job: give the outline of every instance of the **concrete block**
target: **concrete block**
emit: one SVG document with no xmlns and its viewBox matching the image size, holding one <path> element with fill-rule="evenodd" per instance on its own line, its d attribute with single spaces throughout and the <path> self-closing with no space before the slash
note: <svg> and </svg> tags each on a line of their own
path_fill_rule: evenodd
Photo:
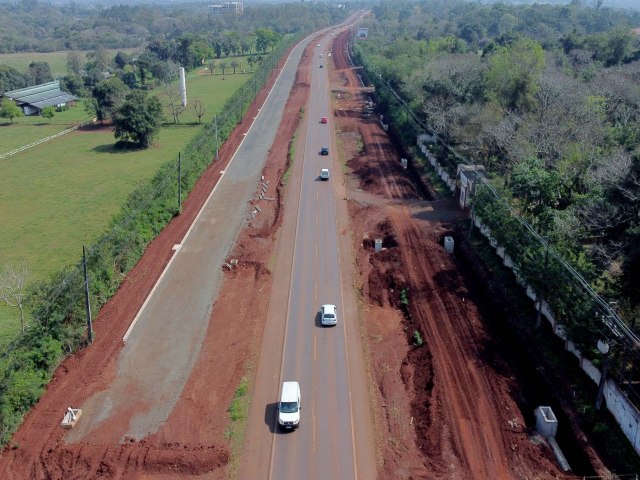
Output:
<svg viewBox="0 0 640 480">
<path fill-rule="evenodd" d="M 536 431 L 545 437 L 555 437 L 557 431 L 558 421 L 550 406 L 538 406 L 534 412 L 536 420 Z"/>
</svg>

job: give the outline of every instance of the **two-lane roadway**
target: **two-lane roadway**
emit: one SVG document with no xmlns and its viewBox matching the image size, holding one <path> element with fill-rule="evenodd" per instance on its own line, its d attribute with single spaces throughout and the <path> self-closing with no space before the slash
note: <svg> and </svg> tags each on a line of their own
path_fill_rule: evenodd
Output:
<svg viewBox="0 0 640 480">
<path fill-rule="evenodd" d="M 304 158 L 295 242 L 281 374 L 282 381 L 293 380 L 300 382 L 302 400 L 301 423 L 297 431 L 282 435 L 276 435 L 271 456 L 271 479 L 301 478 L 314 479 L 340 478 L 344 479 L 357 478 L 348 367 L 345 342 L 347 323 L 356 319 L 343 317 L 342 285 L 339 259 L 334 182 L 337 177 L 330 161 L 336 150 L 331 143 L 331 124 L 320 124 L 321 116 L 329 116 L 328 69 L 324 68 L 329 40 L 328 36 L 320 40 L 320 47 L 316 47 L 312 63 L 311 88 L 305 137 Z M 336 327 L 321 327 L 319 309 L 325 303 L 337 305 L 338 323 Z M 320 168 L 330 168 L 330 177 L 328 181 L 319 180 Z M 329 146 L 329 155 L 320 155 L 321 146 Z"/>
</svg>

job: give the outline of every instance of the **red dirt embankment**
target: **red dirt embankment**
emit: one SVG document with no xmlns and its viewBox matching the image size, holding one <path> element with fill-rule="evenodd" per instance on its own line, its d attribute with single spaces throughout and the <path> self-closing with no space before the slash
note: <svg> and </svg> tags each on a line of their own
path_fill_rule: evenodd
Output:
<svg viewBox="0 0 640 480">
<path fill-rule="evenodd" d="M 363 110 L 367 93 L 361 88 L 345 53 L 347 36 L 339 35 L 333 50 L 336 118 L 351 174 L 348 179 L 357 266 L 361 272 L 365 303 L 364 326 L 371 371 L 377 386 L 374 400 L 378 442 L 379 479 L 423 478 L 428 479 L 465 479 L 554 478 L 560 475 L 549 449 L 530 441 L 523 416 L 510 392 L 512 379 L 495 370 L 483 360 L 481 351 L 488 337 L 482 318 L 454 261 L 441 245 L 444 234 L 452 229 L 451 222 L 465 214 L 457 209 L 454 198 L 431 202 L 419 200 L 422 187 L 416 185 L 400 164 L 400 154 L 374 116 L 368 118 Z M 385 250 L 374 255 L 372 244 L 374 238 L 382 238 Z M 423 346 L 414 346 L 414 331 L 422 338 Z"/>
</svg>

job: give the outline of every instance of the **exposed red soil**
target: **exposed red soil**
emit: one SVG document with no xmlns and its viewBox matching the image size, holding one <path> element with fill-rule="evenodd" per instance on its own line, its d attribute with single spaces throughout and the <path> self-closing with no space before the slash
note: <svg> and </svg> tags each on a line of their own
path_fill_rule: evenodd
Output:
<svg viewBox="0 0 640 480">
<path fill-rule="evenodd" d="M 336 118 L 343 149 L 350 169 L 349 192 L 357 265 L 360 270 L 365 301 L 364 324 L 370 369 L 378 388 L 373 400 L 378 442 L 379 479 L 421 478 L 427 479 L 552 478 L 561 476 L 549 449 L 531 440 L 525 427 L 525 421 L 510 391 L 514 380 L 495 370 L 483 360 L 482 350 L 489 339 L 483 321 L 452 258 L 441 245 L 444 234 L 451 231 L 453 222 L 462 215 L 453 199 L 435 202 L 417 201 L 423 188 L 417 187 L 400 164 L 399 154 L 375 117 L 365 118 L 364 109 L 368 91 L 357 87 L 358 81 L 345 53 L 346 35 L 340 35 L 333 50 Z M 373 238 L 381 238 L 386 249 L 379 253 L 373 253 Z M 424 343 L 415 347 L 413 335 L 417 330 Z M 406 293 L 407 307 L 402 304 L 402 292 Z"/>
<path fill-rule="evenodd" d="M 147 248 L 141 260 L 127 277 L 118 292 L 101 310 L 94 322 L 95 340 L 91 346 L 71 356 L 58 368 L 40 401 L 29 413 L 0 459 L 0 478 L 11 479 L 157 478 L 182 478 L 189 476 L 217 479 L 228 478 L 230 447 L 224 433 L 229 424 L 227 410 L 253 351 L 259 346 L 254 339 L 261 339 L 261 314 L 269 297 L 270 274 L 266 267 L 273 233 L 279 224 L 280 196 L 279 181 L 286 167 L 288 146 L 307 95 L 303 82 L 296 82 L 283 117 L 283 123 L 264 170 L 265 179 L 271 183 L 266 197 L 276 199 L 261 202 L 262 213 L 240 237 L 237 250 L 243 260 L 226 278 L 211 318 L 236 318 L 235 322 L 211 321 L 199 359 L 174 412 L 160 431 L 139 442 L 108 445 L 65 444 L 64 433 L 59 424 L 67 407 L 79 405 L 96 392 L 102 390 L 114 376 L 116 360 L 123 346 L 122 337 L 169 260 L 173 245 L 180 242 L 243 138 L 246 127 L 236 128 L 219 152 L 219 160 L 211 165 L 199 180 L 183 205 L 183 210 Z M 249 119 L 255 117 L 278 73 L 275 69 L 269 80 L 245 116 Z M 244 294 L 248 289 L 256 294 L 250 296 Z M 111 424 L 111 429 L 120 430 L 120 426 Z"/>
</svg>

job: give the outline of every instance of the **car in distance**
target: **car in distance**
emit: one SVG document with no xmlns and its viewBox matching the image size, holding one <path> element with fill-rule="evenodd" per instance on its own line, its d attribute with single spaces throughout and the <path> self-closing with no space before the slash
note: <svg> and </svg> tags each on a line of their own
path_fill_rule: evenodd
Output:
<svg viewBox="0 0 640 480">
<path fill-rule="evenodd" d="M 317 44 L 316 47 L 320 47 L 320 44 Z"/>
<path fill-rule="evenodd" d="M 282 429 L 288 430 L 292 430 L 299 427 L 300 419 L 301 399 L 299 382 L 295 381 L 285 381 L 282 385 L 280 400 L 278 404 L 278 423 Z"/>
<path fill-rule="evenodd" d="M 323 58 L 323 54 L 321 52 L 319 55 L 319 58 Z"/>
<path fill-rule="evenodd" d="M 320 180 L 328 180 L 329 178 L 329 169 L 323 168 L 320 173 Z"/>
<path fill-rule="evenodd" d="M 322 146 L 320 150 L 320 154 L 323 155 L 328 155 L 329 153 L 329 148 L 325 146 Z"/>
<path fill-rule="evenodd" d="M 324 124 L 328 123 L 328 120 L 326 116 L 322 116 L 320 121 L 323 125 Z"/>
<path fill-rule="evenodd" d="M 319 68 L 323 68 L 323 64 L 321 64 L 320 63 Z"/>
<path fill-rule="evenodd" d="M 326 304 L 321 306 L 321 325 L 326 326 L 336 326 L 337 322 L 336 306 L 332 304 Z"/>
</svg>

